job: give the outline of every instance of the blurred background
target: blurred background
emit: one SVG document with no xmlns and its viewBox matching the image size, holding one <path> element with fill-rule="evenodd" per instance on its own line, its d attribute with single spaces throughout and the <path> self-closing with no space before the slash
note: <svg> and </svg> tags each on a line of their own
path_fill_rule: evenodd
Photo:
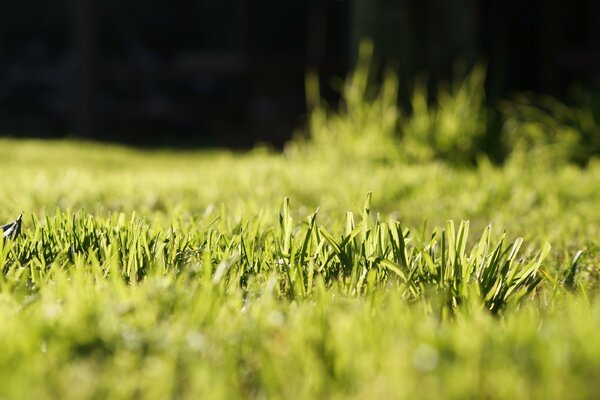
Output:
<svg viewBox="0 0 600 400">
<path fill-rule="evenodd" d="M 487 101 L 493 102 L 524 90 L 562 97 L 574 82 L 591 87 L 597 84 L 600 68 L 600 2 L 593 0 L 566 1 L 554 0 L 284 0 L 144 0 L 23 0 L 0 2 L 0 135 L 30 137 L 79 137 L 145 146 L 222 146 L 245 148 L 261 142 L 280 147 L 306 119 L 305 78 L 307 71 L 316 71 L 321 80 L 322 95 L 334 105 L 337 98 L 335 77 L 343 77 L 353 68 L 359 43 L 368 37 L 375 47 L 374 66 L 394 68 L 400 78 L 401 92 L 405 94 L 416 76 L 426 76 L 431 88 L 482 62 L 487 68 Z"/>
</svg>

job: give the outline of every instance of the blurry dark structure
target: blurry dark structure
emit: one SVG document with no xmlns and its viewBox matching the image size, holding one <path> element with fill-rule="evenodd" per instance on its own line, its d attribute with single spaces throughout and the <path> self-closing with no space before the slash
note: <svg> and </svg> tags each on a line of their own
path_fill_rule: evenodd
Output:
<svg viewBox="0 0 600 400">
<path fill-rule="evenodd" d="M 14 135 L 74 135 L 144 145 L 214 145 L 247 146 L 260 141 L 278 145 L 288 139 L 293 127 L 301 123 L 305 112 L 303 89 L 306 70 L 317 70 L 327 88 L 331 76 L 342 76 L 351 68 L 359 40 L 367 37 L 374 40 L 378 64 L 394 65 L 404 82 L 409 82 L 416 73 L 425 72 L 433 83 L 451 78 L 458 62 L 466 69 L 477 60 L 488 64 L 490 96 L 504 96 L 515 90 L 532 90 L 561 95 L 572 81 L 594 83 L 600 69 L 600 3 L 596 0 L 565 1 L 555 0 L 421 0 L 180 0 L 171 2 L 156 0 L 56 0 L 24 0 L 0 2 L 0 134 Z"/>
</svg>

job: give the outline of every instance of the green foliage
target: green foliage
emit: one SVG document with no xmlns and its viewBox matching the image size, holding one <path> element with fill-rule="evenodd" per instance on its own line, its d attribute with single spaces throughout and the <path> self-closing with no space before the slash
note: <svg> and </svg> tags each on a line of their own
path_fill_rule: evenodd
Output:
<svg viewBox="0 0 600 400">
<path fill-rule="evenodd" d="M 423 86 L 416 85 L 409 112 L 397 107 L 398 81 L 390 74 L 376 92 L 369 83 L 369 47 L 365 44 L 362 61 L 343 87 L 344 106 L 334 113 L 321 102 L 315 77 L 306 79 L 311 109 L 308 141 L 291 143 L 287 156 L 259 150 L 250 153 L 141 151 L 83 143 L 0 140 L 0 222 L 8 222 L 25 210 L 21 236 L 0 240 L 0 397 L 5 398 L 490 398 L 586 399 L 599 397 L 600 347 L 593 339 L 600 328 L 600 245 L 600 164 L 594 158 L 597 137 L 593 102 L 567 108 L 558 103 L 514 103 L 501 115 L 509 158 L 505 165 L 493 165 L 482 156 L 490 111 L 484 106 L 483 71 L 476 69 L 463 81 L 428 98 Z M 586 161 L 586 169 L 562 161 Z"/>
<path fill-rule="evenodd" d="M 592 377 L 600 371 L 600 347 L 592 339 L 600 327 L 599 283 L 600 165 L 592 160 L 586 169 L 564 164 L 553 169 L 525 168 L 514 161 L 497 167 L 482 159 L 475 167 L 454 169 L 440 162 L 414 164 L 314 157 L 288 157 L 263 151 L 249 153 L 140 151 L 85 143 L 1 140 L 0 222 L 8 222 L 25 210 L 20 237 L 0 241 L 0 397 L 7 398 L 457 398 L 595 398 L 600 388 Z"/>
<path fill-rule="evenodd" d="M 579 91 L 575 97 L 575 105 L 571 106 L 550 97 L 537 97 L 522 95 L 510 102 L 505 103 L 502 109 L 504 116 L 504 136 L 508 147 L 515 150 L 519 154 L 532 154 L 537 157 L 548 159 L 553 162 L 576 162 L 583 165 L 592 157 L 600 154 L 600 105 L 598 96 L 591 93 Z"/>
<path fill-rule="evenodd" d="M 505 247 L 503 238 L 496 244 L 491 242 L 489 226 L 472 250 L 467 249 L 469 222 L 461 222 L 456 233 L 453 221 L 448 221 L 446 229 L 435 233 L 429 242 L 417 246 L 398 221 L 369 223 L 370 193 L 363 209 L 362 222 L 355 224 L 352 212 L 347 214 L 345 231 L 340 236 L 329 233 L 325 227 L 317 224 L 317 212 L 309 216 L 305 224 L 294 226 L 288 198 L 284 200 L 280 216 L 280 229 L 268 235 L 261 233 L 261 220 L 243 220 L 230 229 L 216 219 L 205 226 L 192 224 L 174 225 L 166 232 L 149 226 L 133 216 L 126 218 L 124 214 L 104 220 L 80 213 L 59 213 L 41 223 L 34 216 L 30 232 L 19 239 L 0 241 L 1 265 L 6 284 L 13 288 L 35 291 L 52 277 L 55 271 L 88 266 L 98 276 L 122 279 L 126 283 L 136 283 L 153 274 L 171 274 L 176 276 L 190 268 L 200 276 L 212 276 L 212 283 L 233 284 L 244 289 L 249 281 L 266 276 L 276 276 L 278 283 L 276 294 L 293 299 L 309 298 L 317 280 L 352 297 L 379 290 L 391 284 L 409 301 L 421 299 L 426 289 L 434 289 L 436 293 L 446 297 L 451 311 L 476 293 L 490 311 L 497 313 L 509 303 L 515 303 L 539 285 L 538 271 L 548 248 L 526 264 L 515 259 L 523 241 L 519 238 L 511 247 Z"/>
<path fill-rule="evenodd" d="M 310 143 L 300 142 L 291 145 L 290 151 L 306 152 L 320 157 L 329 158 L 381 160 L 396 160 L 400 154 L 397 142 L 399 115 L 400 111 L 397 106 L 398 82 L 393 74 L 388 74 L 378 93 L 374 95 L 370 80 L 371 57 L 373 49 L 371 43 L 365 42 L 360 47 L 359 63 L 343 85 L 342 93 L 343 104 L 340 112 L 331 112 L 320 99 L 318 79 L 313 75 L 307 76 L 307 98 L 310 111 L 307 129 L 310 133 Z"/>
<path fill-rule="evenodd" d="M 402 111 L 398 103 L 399 84 L 395 74 L 388 72 L 383 78 L 381 86 L 377 88 L 372 85 L 371 70 L 372 44 L 364 41 L 360 48 L 358 65 L 346 81 L 341 92 L 342 104 L 340 112 L 332 112 L 320 101 L 318 79 L 313 74 L 307 77 L 307 96 L 310 112 L 308 125 L 309 143 L 299 141 L 290 145 L 291 151 L 300 151 L 328 158 L 359 159 L 377 161 L 386 160 L 414 162 L 423 162 L 439 159 L 455 164 L 471 164 L 481 151 L 481 141 L 486 131 L 487 113 L 485 103 L 484 82 L 485 74 L 481 67 L 476 68 L 463 80 L 459 81 L 450 88 L 440 88 L 432 102 L 428 97 L 426 85 L 416 84 L 411 97 L 410 112 Z"/>
<path fill-rule="evenodd" d="M 307 77 L 307 98 L 310 111 L 306 139 L 298 138 L 287 147 L 291 154 L 312 155 L 321 159 L 333 159 L 414 163 L 442 161 L 452 165 L 465 166 L 474 164 L 481 156 L 525 164 L 533 162 L 545 165 L 568 162 L 574 162 L 583 165 L 600 153 L 600 133 L 598 129 L 600 118 L 600 97 L 592 92 L 577 91 L 570 104 L 548 96 L 519 95 L 508 101 L 487 105 L 485 90 L 485 71 L 481 66 L 475 67 L 463 78 L 457 78 L 453 84 L 440 86 L 431 97 L 424 80 L 416 79 L 407 110 L 399 104 L 399 83 L 395 74 L 387 73 L 381 79 L 381 84 L 376 86 L 371 65 L 372 45 L 365 41 L 360 48 L 357 67 L 346 80 L 341 91 L 341 105 L 339 111 L 332 111 L 320 99 L 318 79 L 313 74 Z"/>
<path fill-rule="evenodd" d="M 482 397 L 493 398 L 594 398 L 600 389 L 591 377 L 600 371 L 600 348 L 592 338 L 600 327 L 599 307 L 566 299 L 562 312 L 550 313 L 530 307 L 512 313 L 501 321 L 476 309 L 445 322 L 420 303 L 409 305 L 393 291 L 381 293 L 376 300 L 345 299 L 323 289 L 313 301 L 290 303 L 279 301 L 268 288 L 276 287 L 276 280 L 270 279 L 254 297 L 246 297 L 233 285 L 226 292 L 208 279 L 189 276 L 151 276 L 136 285 L 125 286 L 81 268 L 56 277 L 20 308 L 21 301 L 5 293 L 0 304 L 3 322 L 0 326 L 1 393 L 10 398 L 88 398 L 92 397 L 137 398 L 315 398 L 348 397 L 451 398 Z"/>
<path fill-rule="evenodd" d="M 462 81 L 452 86 L 450 90 L 440 88 L 435 97 L 434 105 L 429 101 L 425 85 L 420 84 L 416 85 L 411 98 L 411 114 L 400 122 L 401 144 L 409 161 L 426 161 L 434 159 L 442 159 L 454 164 L 467 164 L 473 162 L 482 151 L 482 140 L 487 128 L 487 110 L 485 104 L 485 96 L 484 85 L 485 75 L 482 67 L 477 67 Z"/>
</svg>

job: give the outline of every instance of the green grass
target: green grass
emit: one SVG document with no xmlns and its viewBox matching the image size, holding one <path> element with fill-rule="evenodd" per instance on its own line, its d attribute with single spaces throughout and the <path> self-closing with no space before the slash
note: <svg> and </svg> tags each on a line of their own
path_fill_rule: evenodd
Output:
<svg viewBox="0 0 600 400">
<path fill-rule="evenodd" d="M 493 111 L 486 106 L 482 71 L 478 69 L 458 84 L 440 89 L 434 101 L 417 84 L 408 110 L 397 106 L 397 81 L 389 74 L 378 91 L 369 82 L 369 46 L 365 44 L 363 61 L 342 87 L 343 104 L 336 112 L 321 101 L 315 78 L 307 79 L 310 111 L 306 135 L 291 142 L 282 154 L 262 148 L 242 154 L 225 151 L 138 151 L 122 147 L 70 141 L 20 141 L 0 138 L 0 225 L 24 212 L 22 236 L 0 242 L 0 398 L 183 398 L 302 398 L 590 399 L 600 397 L 600 342 L 595 339 L 600 329 L 600 164 L 597 155 L 597 106 L 590 94 L 576 107 L 545 98 L 537 102 L 522 97 Z M 500 131 L 490 130 L 499 121 Z"/>
<path fill-rule="evenodd" d="M 475 167 L 461 169 L 439 161 L 412 163 L 357 157 L 351 162 L 319 155 L 277 154 L 262 149 L 250 153 L 138 151 L 118 147 L 70 142 L 1 140 L 0 222 L 6 222 L 25 211 L 23 234 L 16 240 L 0 241 L 0 398 L 291 398 L 596 398 L 600 389 L 594 378 L 600 371 L 600 344 L 595 338 L 600 328 L 598 228 L 600 224 L 600 165 L 592 160 L 585 169 L 564 163 L 552 165 L 517 155 L 500 167 L 481 159 Z"/>
</svg>

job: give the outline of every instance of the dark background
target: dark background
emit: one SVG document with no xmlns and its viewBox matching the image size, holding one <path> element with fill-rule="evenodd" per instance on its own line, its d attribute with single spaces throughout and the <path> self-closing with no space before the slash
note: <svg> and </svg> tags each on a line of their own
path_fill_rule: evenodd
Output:
<svg viewBox="0 0 600 400">
<path fill-rule="evenodd" d="M 600 64 L 600 2 L 596 0 L 561 1 L 555 0 L 248 0 L 23 0 L 0 2 L 0 135 L 57 137 L 74 136 L 146 146 L 161 145 L 186 146 L 192 145 L 246 147 L 262 141 L 281 146 L 305 118 L 304 77 L 309 68 L 318 72 L 325 90 L 330 87 L 331 77 L 344 76 L 352 67 L 361 38 L 374 40 L 377 65 L 395 67 L 406 90 L 416 73 L 427 74 L 431 86 L 452 78 L 459 65 L 465 71 L 477 61 L 488 65 L 488 102 L 525 90 L 563 96 L 573 82 L 595 88 Z M 334 90 L 323 91 L 331 102 L 337 101 Z"/>
</svg>

